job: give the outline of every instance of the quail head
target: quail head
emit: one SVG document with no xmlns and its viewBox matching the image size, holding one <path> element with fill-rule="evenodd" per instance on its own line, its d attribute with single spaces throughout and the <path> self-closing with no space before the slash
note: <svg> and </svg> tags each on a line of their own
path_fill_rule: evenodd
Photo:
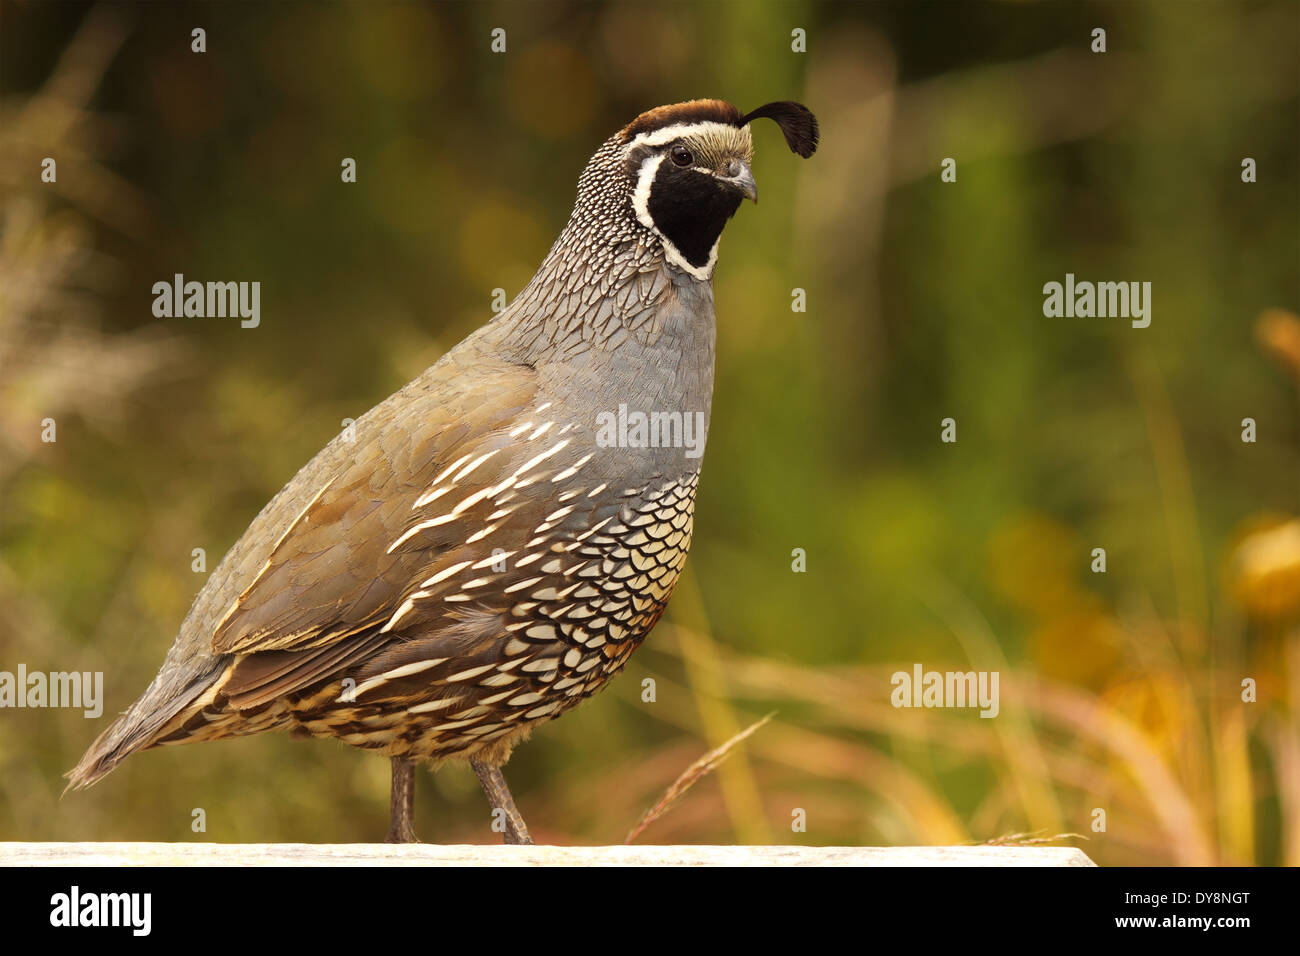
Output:
<svg viewBox="0 0 1300 956">
<path fill-rule="evenodd" d="M 414 763 L 466 758 L 474 768 L 510 843 L 532 842 L 499 768 L 538 722 L 555 718 L 592 694 L 620 669 L 663 613 L 691 543 L 693 506 L 713 386 L 715 336 L 712 279 L 722 229 L 744 199 L 756 199 L 750 121 L 762 117 L 776 121 L 792 151 L 808 158 L 819 141 L 816 119 L 803 105 L 779 101 L 744 115 L 726 101 L 698 100 L 650 109 L 605 141 L 582 171 L 572 215 L 531 281 L 511 304 L 412 382 L 356 420 L 354 439 L 341 435 L 322 450 L 269 502 L 209 577 L 150 687 L 95 741 L 70 775 L 70 787 L 88 787 L 139 749 L 282 729 L 341 741 L 388 756 L 392 763 L 391 841 L 413 841 Z"/>
</svg>

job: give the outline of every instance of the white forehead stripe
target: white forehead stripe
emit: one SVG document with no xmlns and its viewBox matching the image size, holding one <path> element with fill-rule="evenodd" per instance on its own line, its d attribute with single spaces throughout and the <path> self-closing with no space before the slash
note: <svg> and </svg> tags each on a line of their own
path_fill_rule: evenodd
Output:
<svg viewBox="0 0 1300 956">
<path fill-rule="evenodd" d="M 627 147 L 629 151 L 640 146 L 660 146 L 682 137 L 711 131 L 720 133 L 725 132 L 735 133 L 745 128 L 713 121 L 704 121 L 695 123 L 680 123 L 639 134 L 630 141 Z"/>
<path fill-rule="evenodd" d="M 662 233 L 655 224 L 648 208 L 652 185 L 659 167 L 665 158 L 664 152 L 648 156 L 641 164 L 632 198 L 633 209 L 639 222 L 653 233 L 660 241 L 667 260 L 696 279 L 705 280 L 710 278 L 717 261 L 718 242 L 714 243 L 707 262 L 701 267 L 694 266 L 685 258 L 667 236 Z M 694 124 L 693 128 L 719 124 Z"/>
</svg>

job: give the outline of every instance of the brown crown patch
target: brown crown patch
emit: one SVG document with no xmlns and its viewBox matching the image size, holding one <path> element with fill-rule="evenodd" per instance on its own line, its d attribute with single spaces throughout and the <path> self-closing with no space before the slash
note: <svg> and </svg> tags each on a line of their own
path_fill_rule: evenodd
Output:
<svg viewBox="0 0 1300 956">
<path fill-rule="evenodd" d="M 673 125 L 713 122 L 736 126 L 742 125 L 740 111 L 734 106 L 722 100 L 702 99 L 657 107 L 643 113 L 624 128 L 621 139 L 626 143 L 637 135 Z"/>
</svg>

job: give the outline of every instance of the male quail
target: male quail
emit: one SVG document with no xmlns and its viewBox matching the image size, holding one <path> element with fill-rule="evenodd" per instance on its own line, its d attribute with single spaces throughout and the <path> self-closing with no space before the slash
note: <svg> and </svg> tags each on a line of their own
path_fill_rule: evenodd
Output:
<svg viewBox="0 0 1300 956">
<path fill-rule="evenodd" d="M 528 286 L 502 313 L 461 342 L 427 371 L 356 421 L 354 441 L 335 438 L 270 501 L 218 566 L 196 599 L 152 685 L 95 741 L 70 775 L 70 788 L 90 786 L 138 749 L 281 729 L 337 738 L 392 758 L 391 841 L 413 841 L 414 762 L 469 759 L 493 808 L 502 812 L 507 843 L 532 843 L 499 768 L 539 721 L 555 718 L 600 688 L 625 662 L 662 614 L 689 548 L 700 455 L 670 434 L 679 421 L 706 423 L 711 401 L 715 337 L 712 280 L 720 234 L 744 198 L 756 200 L 749 121 L 762 116 L 777 121 L 791 150 L 807 158 L 817 148 L 818 126 L 811 112 L 796 102 L 771 103 L 744 116 L 726 101 L 699 100 L 648 110 L 606 141 L 583 169 L 571 218 Z M 616 434 L 599 423 L 639 413 L 658 422 L 658 433 Z"/>
</svg>

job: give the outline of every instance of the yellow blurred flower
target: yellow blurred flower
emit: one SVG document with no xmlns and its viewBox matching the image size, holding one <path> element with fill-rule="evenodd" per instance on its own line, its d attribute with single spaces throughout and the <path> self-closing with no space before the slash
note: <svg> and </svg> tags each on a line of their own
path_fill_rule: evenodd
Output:
<svg viewBox="0 0 1300 956">
<path fill-rule="evenodd" d="M 1275 308 L 1266 310 L 1259 315 L 1256 324 L 1256 337 L 1263 349 L 1280 363 L 1293 378 L 1300 379 L 1300 318 L 1288 310 Z"/>
<path fill-rule="evenodd" d="M 1063 523 L 1044 515 L 1024 515 L 998 530 L 990 543 L 988 571 L 991 585 L 996 593 L 1014 607 L 1043 618 L 1059 614 L 1062 609 L 1078 602 L 1082 595 L 1077 583 L 1081 568 L 1086 567 L 1087 554 L 1075 532 Z"/>
<path fill-rule="evenodd" d="M 1246 532 L 1230 552 L 1228 575 L 1229 588 L 1234 598 L 1247 613 L 1255 617 L 1271 619 L 1288 619 L 1300 615 L 1300 518 L 1281 521 L 1268 521 L 1266 525 Z"/>
<path fill-rule="evenodd" d="M 1144 674 L 1118 678 L 1100 694 L 1103 705 L 1126 717 L 1147 734 L 1150 742 L 1164 756 L 1172 755 L 1179 744 L 1193 730 L 1188 719 L 1187 700 L 1187 686 L 1177 675 L 1164 671 L 1155 671 Z M 1123 759 L 1115 756 L 1116 769 L 1122 769 Z"/>
<path fill-rule="evenodd" d="M 1036 670 L 1044 676 L 1078 685 L 1098 687 L 1118 666 L 1122 650 L 1122 637 L 1118 623 L 1104 610 L 1099 599 L 1083 595 L 1081 602 L 1073 606 L 1060 608 L 1055 616 L 1046 619 L 1028 635 L 1028 650 Z"/>
</svg>

